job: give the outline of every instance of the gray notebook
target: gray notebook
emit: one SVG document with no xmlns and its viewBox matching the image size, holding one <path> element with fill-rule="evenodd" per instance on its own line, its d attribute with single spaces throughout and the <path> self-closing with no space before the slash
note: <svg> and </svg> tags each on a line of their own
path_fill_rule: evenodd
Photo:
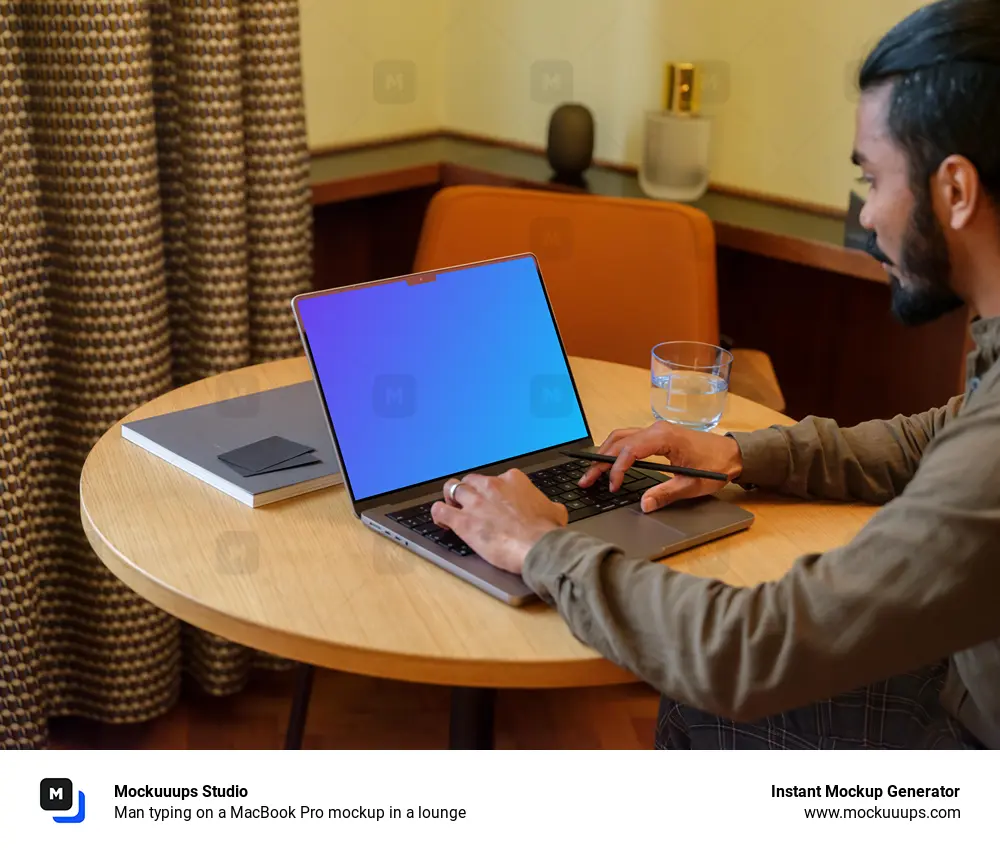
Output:
<svg viewBox="0 0 1000 850">
<path fill-rule="evenodd" d="M 316 388 L 312 380 L 122 424 L 122 437 L 251 507 L 257 507 L 343 482 L 342 477 Z M 240 466 L 219 458 L 220 454 L 240 462 Z"/>
</svg>

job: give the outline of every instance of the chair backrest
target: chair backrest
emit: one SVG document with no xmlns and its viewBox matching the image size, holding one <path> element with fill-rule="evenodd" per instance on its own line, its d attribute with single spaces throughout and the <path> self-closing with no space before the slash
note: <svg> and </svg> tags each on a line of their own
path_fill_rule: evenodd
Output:
<svg viewBox="0 0 1000 850">
<path fill-rule="evenodd" d="M 414 272 L 530 251 L 537 256 L 568 354 L 648 368 L 652 346 L 665 340 L 719 341 L 714 227 L 707 215 L 681 204 L 641 199 L 624 199 L 569 192 L 481 186 L 455 186 L 439 190 L 428 207 L 416 255 Z"/>
</svg>

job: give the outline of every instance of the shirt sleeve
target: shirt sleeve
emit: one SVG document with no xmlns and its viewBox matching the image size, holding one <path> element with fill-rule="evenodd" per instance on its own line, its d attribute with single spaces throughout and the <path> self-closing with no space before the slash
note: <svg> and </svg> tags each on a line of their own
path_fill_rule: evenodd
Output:
<svg viewBox="0 0 1000 850">
<path fill-rule="evenodd" d="M 901 416 L 888 420 L 874 420 L 844 429 L 828 418 L 808 417 L 793 426 L 776 426 L 752 432 L 729 434 L 740 446 L 744 466 L 739 483 L 764 487 L 802 498 L 862 501 L 873 504 L 884 504 L 899 495 L 913 477 L 922 456 L 931 440 L 956 416 L 964 397 L 956 395 L 945 406 L 912 416 Z"/>
<path fill-rule="evenodd" d="M 524 580 L 559 612 L 579 640 L 675 700 L 739 721 L 748 721 L 801 706 L 935 661 L 997 636 L 995 601 L 1000 595 L 1000 485 L 1000 411 L 981 410 L 961 416 L 938 439 L 903 493 L 876 513 L 853 541 L 840 548 L 799 557 L 781 579 L 751 587 L 733 587 L 719 581 L 671 570 L 667 564 L 627 558 L 614 547 L 567 527 L 551 531 L 530 551 L 524 569 Z M 802 439 L 781 434 L 768 438 L 792 447 Z"/>
</svg>

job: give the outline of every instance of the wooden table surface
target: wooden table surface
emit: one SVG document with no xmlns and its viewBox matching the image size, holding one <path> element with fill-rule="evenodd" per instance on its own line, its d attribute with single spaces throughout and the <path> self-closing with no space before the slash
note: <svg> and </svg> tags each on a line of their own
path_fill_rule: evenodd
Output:
<svg viewBox="0 0 1000 850">
<path fill-rule="evenodd" d="M 92 547 L 112 572 L 141 596 L 180 619 L 228 639 L 289 658 L 352 673 L 433 684 L 473 687 L 571 687 L 634 682 L 634 676 L 605 660 L 575 639 L 556 612 L 540 604 L 518 609 L 507 606 L 369 530 L 354 517 L 345 489 L 339 486 L 260 508 L 249 508 L 122 439 L 116 424 L 95 445 L 84 466 L 81 479 L 81 518 Z M 737 500 L 757 516 L 750 530 L 665 559 L 673 568 L 742 586 L 779 577 L 798 555 L 846 544 L 872 515 L 872 507 L 800 502 L 729 486 L 722 497 Z M 649 424 L 648 370 L 571 357 L 572 367 L 598 444 L 615 428 Z M 123 422 L 310 379 L 305 357 L 237 370 L 175 390 L 135 410 Z M 784 416 L 731 394 L 720 429 L 745 430 L 791 422 Z"/>
</svg>

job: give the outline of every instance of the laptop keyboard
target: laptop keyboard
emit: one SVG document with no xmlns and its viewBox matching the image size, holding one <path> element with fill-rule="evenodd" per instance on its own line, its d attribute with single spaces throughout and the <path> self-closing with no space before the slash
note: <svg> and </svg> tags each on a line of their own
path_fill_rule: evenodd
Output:
<svg viewBox="0 0 1000 850">
<path fill-rule="evenodd" d="M 591 463 L 585 460 L 574 460 L 567 463 L 529 473 L 528 477 L 550 500 L 563 503 L 567 506 L 569 524 L 620 507 L 639 502 L 645 491 L 661 482 L 645 475 L 642 471 L 633 469 L 626 471 L 621 488 L 615 493 L 609 492 L 609 478 L 606 472 L 588 488 L 580 488 L 576 483 Z M 386 515 L 392 520 L 457 554 L 465 556 L 473 553 L 472 549 L 450 529 L 443 529 L 434 523 L 431 514 L 431 507 L 439 498 Z"/>
</svg>

